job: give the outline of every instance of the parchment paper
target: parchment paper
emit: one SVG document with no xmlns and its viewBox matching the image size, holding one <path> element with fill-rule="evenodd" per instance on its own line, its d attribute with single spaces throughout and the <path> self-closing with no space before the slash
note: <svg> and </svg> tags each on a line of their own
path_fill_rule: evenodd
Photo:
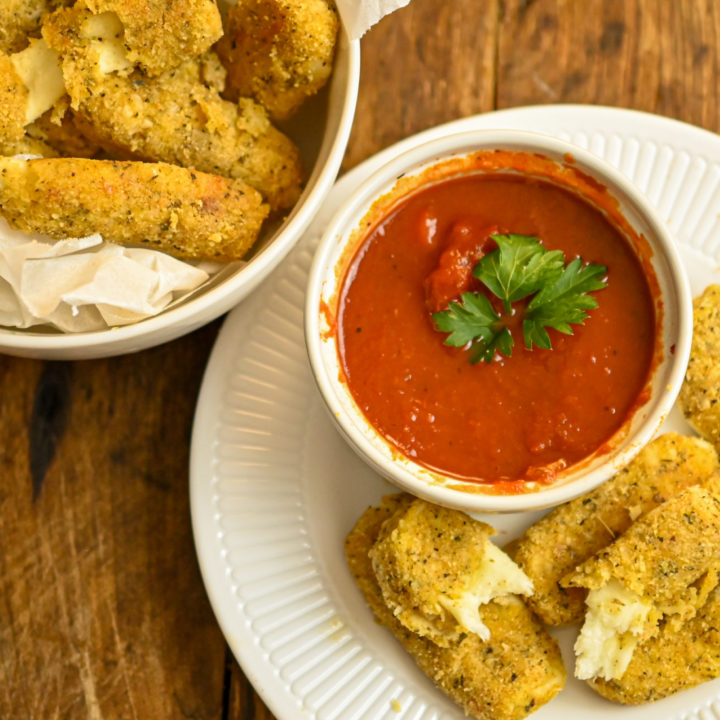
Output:
<svg viewBox="0 0 720 720">
<path fill-rule="evenodd" d="M 0 325 L 22 328 L 48 324 L 66 332 L 81 332 L 128 324 L 159 313 L 172 302 L 194 290 L 208 279 L 215 266 L 196 267 L 154 250 L 139 248 L 127 248 L 103 241 L 100 235 L 54 241 L 12 230 L 4 219 L 0 218 Z"/>
<path fill-rule="evenodd" d="M 409 4 L 410 0 L 336 0 L 337 7 L 344 24 L 347 29 L 351 39 L 358 39 L 372 26 L 385 16 L 396 10 Z"/>
</svg>

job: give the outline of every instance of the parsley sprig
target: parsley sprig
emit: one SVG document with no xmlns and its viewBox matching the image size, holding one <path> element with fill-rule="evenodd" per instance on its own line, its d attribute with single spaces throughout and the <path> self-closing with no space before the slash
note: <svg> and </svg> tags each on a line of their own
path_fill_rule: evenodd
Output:
<svg viewBox="0 0 720 720">
<path fill-rule="evenodd" d="M 503 313 L 498 312 L 485 294 L 468 292 L 462 293 L 460 302 L 451 302 L 447 310 L 432 314 L 438 331 L 449 333 L 444 344 L 456 347 L 469 347 L 471 362 L 491 362 L 497 353 L 510 356 L 515 343 L 508 324 L 514 313 L 513 303 L 531 297 L 523 309 L 522 326 L 525 347 L 552 349 L 547 327 L 571 336 L 573 324 L 583 324 L 588 317 L 588 311 L 598 307 L 597 299 L 587 293 L 605 288 L 606 266 L 585 263 L 578 257 L 566 265 L 563 251 L 548 251 L 536 237 L 513 234 L 491 236 L 498 248 L 482 257 L 472 272 L 491 293 L 502 301 Z"/>
</svg>

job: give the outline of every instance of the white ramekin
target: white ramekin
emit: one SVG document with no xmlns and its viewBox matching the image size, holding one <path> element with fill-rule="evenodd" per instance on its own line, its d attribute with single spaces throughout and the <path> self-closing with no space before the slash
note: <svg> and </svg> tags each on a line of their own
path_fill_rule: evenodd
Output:
<svg viewBox="0 0 720 720">
<path fill-rule="evenodd" d="M 324 401 L 339 430 L 353 449 L 376 471 L 401 488 L 426 500 L 470 512 L 509 512 L 539 510 L 572 499 L 596 487 L 625 465 L 653 437 L 672 407 L 684 377 L 692 333 L 692 301 L 689 286 L 676 247 L 653 207 L 619 171 L 585 150 L 552 137 L 521 131 L 479 131 L 444 136 L 409 150 L 375 172 L 353 194 L 334 216 L 322 237 L 310 271 L 305 310 L 305 335 L 312 370 Z M 464 481 L 432 471 L 403 456 L 372 427 L 356 404 L 344 380 L 333 327 L 337 298 L 347 262 L 362 239 L 361 223 L 390 197 L 397 199 L 398 186 L 408 187 L 431 166 L 486 150 L 505 150 L 542 155 L 558 165 L 578 171 L 605 188 L 619 203 L 620 212 L 632 229 L 650 245 L 650 260 L 659 288 L 661 355 L 651 381 L 649 398 L 635 413 L 630 421 L 606 444 L 610 449 L 568 468 L 550 485 L 535 485 L 525 493 L 509 495 L 493 493 L 493 486 Z"/>
</svg>

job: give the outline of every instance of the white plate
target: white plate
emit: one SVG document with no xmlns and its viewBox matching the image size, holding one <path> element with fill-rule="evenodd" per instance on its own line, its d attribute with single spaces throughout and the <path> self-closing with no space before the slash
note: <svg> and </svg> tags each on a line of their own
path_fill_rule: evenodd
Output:
<svg viewBox="0 0 720 720">
<path fill-rule="evenodd" d="M 425 720 L 464 717 L 462 712 L 433 687 L 387 631 L 374 622 L 344 562 L 343 539 L 363 510 L 393 488 L 367 468 L 344 443 L 327 418 L 309 370 L 303 338 L 302 309 L 308 269 L 316 239 L 335 208 L 370 171 L 405 149 L 443 133 L 480 128 L 519 128 L 548 133 L 581 145 L 610 161 L 633 180 L 661 211 L 678 243 L 695 294 L 712 281 L 720 281 L 720 137 L 676 121 L 626 110 L 581 106 L 546 106 L 515 109 L 464 119 L 405 140 L 356 167 L 336 184 L 304 238 L 258 292 L 228 317 L 209 362 L 198 403 L 193 434 L 190 479 L 194 535 L 203 576 L 214 610 L 230 647 L 260 695 L 278 718 Z M 572 677 L 573 628 L 557 632 L 571 679 L 559 696 L 531 717 L 539 719 L 566 720 L 609 717 L 654 720 L 720 718 L 720 681 L 711 682 L 648 706 L 631 708 L 608 703 Z M 537 513 L 487 517 L 500 531 L 501 544 L 518 534 L 541 514 Z M 670 427 L 687 431 L 678 412 L 667 421 Z"/>
</svg>

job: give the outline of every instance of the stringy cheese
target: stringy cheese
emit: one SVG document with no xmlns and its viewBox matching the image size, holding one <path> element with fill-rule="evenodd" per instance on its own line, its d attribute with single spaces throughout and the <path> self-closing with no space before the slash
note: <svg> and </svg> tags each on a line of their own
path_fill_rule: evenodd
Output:
<svg viewBox="0 0 720 720">
<path fill-rule="evenodd" d="M 470 584 L 462 594 L 455 597 L 444 595 L 437 601 L 455 617 L 458 623 L 484 640 L 488 640 L 490 636 L 489 628 L 482 622 L 478 607 L 496 598 L 511 594 L 531 595 L 533 591 L 532 581 L 505 553 L 488 540 L 485 547 L 481 568 L 475 575 Z"/>
<path fill-rule="evenodd" d="M 586 600 L 587 612 L 584 624 L 575 645 L 577 660 L 575 671 L 576 677 L 583 679 L 599 677 L 609 680 L 621 677 L 627 668 L 640 636 L 645 628 L 651 607 L 636 594 L 623 586 L 619 581 L 612 579 L 605 586 L 590 591 Z"/>
</svg>

